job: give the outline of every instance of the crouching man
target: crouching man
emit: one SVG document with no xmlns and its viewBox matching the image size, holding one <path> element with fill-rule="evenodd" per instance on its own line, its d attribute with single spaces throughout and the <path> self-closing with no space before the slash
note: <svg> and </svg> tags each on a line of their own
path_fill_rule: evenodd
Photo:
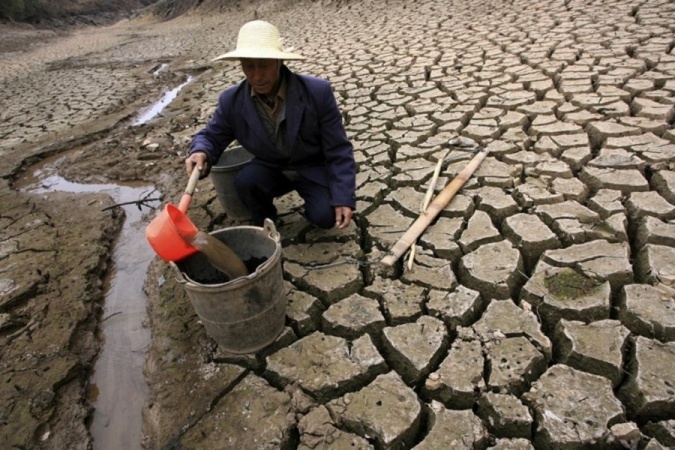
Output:
<svg viewBox="0 0 675 450">
<path fill-rule="evenodd" d="M 235 186 L 239 197 L 251 212 L 254 225 L 262 226 L 265 218 L 276 220 L 277 212 L 273 199 L 295 190 L 304 201 L 304 215 L 308 221 L 321 228 L 345 228 L 350 224 L 355 206 L 355 178 L 356 166 L 353 154 L 353 147 L 346 135 L 339 110 L 329 82 L 319 78 L 293 73 L 284 64 L 284 60 L 300 60 L 305 58 L 298 54 L 283 51 L 278 29 L 267 22 L 258 20 L 244 24 L 239 31 L 236 49 L 215 59 L 239 60 L 245 78 L 242 82 L 226 90 L 220 95 L 217 108 L 208 125 L 195 135 L 185 164 L 189 176 L 196 165 L 204 177 L 227 146 L 235 139 L 255 157 L 235 177 Z"/>
</svg>

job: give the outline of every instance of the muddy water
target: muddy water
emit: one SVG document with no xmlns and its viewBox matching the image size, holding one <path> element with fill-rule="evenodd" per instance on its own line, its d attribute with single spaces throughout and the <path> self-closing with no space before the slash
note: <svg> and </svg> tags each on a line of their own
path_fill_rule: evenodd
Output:
<svg viewBox="0 0 675 450">
<path fill-rule="evenodd" d="M 226 245 L 216 238 L 204 232 L 200 231 L 193 236 L 189 243 L 194 247 L 204 254 L 211 265 L 227 276 L 229 280 L 248 275 L 249 273 L 247 268 L 243 261 Z"/>
<path fill-rule="evenodd" d="M 142 418 L 141 410 L 148 394 L 148 389 L 143 374 L 146 347 L 150 344 L 150 330 L 143 324 L 147 318 L 146 300 L 142 287 L 148 265 L 155 255 L 145 239 L 145 222 L 141 215 L 148 212 L 148 208 L 139 209 L 134 204 L 123 206 L 126 218 L 113 254 L 114 269 L 106 281 L 106 291 L 101 330 L 103 346 L 94 367 L 95 371 L 90 381 L 90 399 L 95 409 L 90 429 L 93 437 L 94 449 L 140 449 Z M 22 190 L 37 193 L 60 191 L 75 193 L 107 193 L 118 203 L 137 200 L 150 192 L 151 188 L 147 186 L 124 184 L 81 184 L 69 182 L 56 174 L 54 167 L 58 166 L 59 159 L 52 158 L 33 168 L 16 186 Z"/>
</svg>

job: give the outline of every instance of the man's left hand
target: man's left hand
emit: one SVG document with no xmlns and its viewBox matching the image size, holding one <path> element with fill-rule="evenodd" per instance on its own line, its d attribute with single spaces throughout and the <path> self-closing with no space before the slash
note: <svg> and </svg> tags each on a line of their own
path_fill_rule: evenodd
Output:
<svg viewBox="0 0 675 450">
<path fill-rule="evenodd" d="M 335 206 L 335 216 L 336 220 L 335 227 L 340 229 L 344 229 L 350 224 L 353 214 L 352 208 L 345 206 Z"/>
</svg>

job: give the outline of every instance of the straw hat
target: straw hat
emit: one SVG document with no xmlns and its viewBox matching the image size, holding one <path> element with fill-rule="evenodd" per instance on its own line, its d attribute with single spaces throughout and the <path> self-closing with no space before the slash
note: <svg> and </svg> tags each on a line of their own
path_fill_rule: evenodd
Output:
<svg viewBox="0 0 675 450">
<path fill-rule="evenodd" d="M 247 23 L 242 26 L 238 34 L 236 50 L 218 56 L 213 60 L 237 60 L 241 58 L 277 59 L 290 60 L 302 60 L 306 58 L 296 53 L 285 52 L 282 48 L 282 43 L 278 29 L 273 25 L 267 22 L 260 20 L 256 20 Z"/>
</svg>

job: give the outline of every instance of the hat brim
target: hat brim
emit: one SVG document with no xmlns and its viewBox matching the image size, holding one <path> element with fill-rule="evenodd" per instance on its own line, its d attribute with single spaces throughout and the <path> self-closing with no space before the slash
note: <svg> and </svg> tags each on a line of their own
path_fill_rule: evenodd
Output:
<svg viewBox="0 0 675 450">
<path fill-rule="evenodd" d="M 223 54 L 216 57 L 211 61 L 224 60 L 238 60 L 243 58 L 266 59 L 293 60 L 306 60 L 304 56 L 295 53 L 270 50 L 234 50 L 234 51 Z"/>
</svg>

